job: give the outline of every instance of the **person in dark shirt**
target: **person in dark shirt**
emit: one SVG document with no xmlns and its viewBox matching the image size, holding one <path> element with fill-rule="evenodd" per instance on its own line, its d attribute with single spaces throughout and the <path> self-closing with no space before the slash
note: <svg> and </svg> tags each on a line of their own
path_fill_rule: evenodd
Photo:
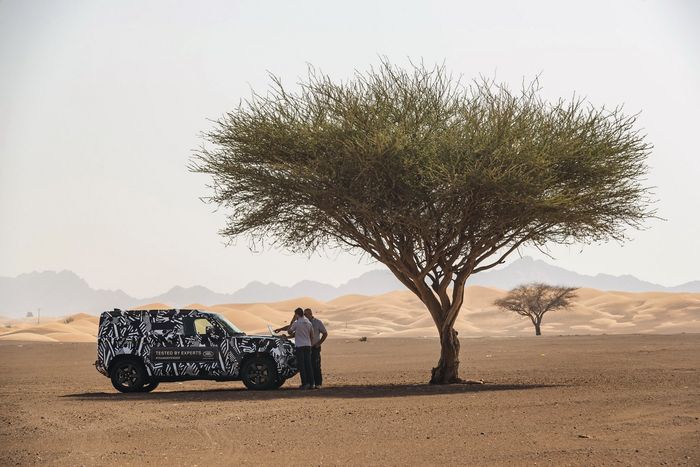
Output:
<svg viewBox="0 0 700 467">
<path fill-rule="evenodd" d="M 313 335 L 312 335 L 311 358 L 312 369 L 315 389 L 321 389 L 323 383 L 323 379 L 321 365 L 321 345 L 326 340 L 328 333 L 322 321 L 314 317 L 311 309 L 307 307 L 304 311 L 304 316 L 311 322 Z"/>
</svg>

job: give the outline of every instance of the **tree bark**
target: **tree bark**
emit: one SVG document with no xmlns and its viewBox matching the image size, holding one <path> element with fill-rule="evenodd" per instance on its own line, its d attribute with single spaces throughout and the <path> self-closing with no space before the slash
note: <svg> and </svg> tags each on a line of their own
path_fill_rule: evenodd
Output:
<svg viewBox="0 0 700 467">
<path fill-rule="evenodd" d="M 542 335 L 541 334 L 540 322 L 536 322 L 535 325 L 536 336 Z"/>
<path fill-rule="evenodd" d="M 441 352 L 439 361 L 437 367 L 433 367 L 430 384 L 444 384 L 457 383 L 462 381 L 459 377 L 459 357 L 460 345 L 457 336 L 457 331 L 450 325 L 440 329 L 440 334 Z"/>
<path fill-rule="evenodd" d="M 386 264 L 394 275 L 412 291 L 424 304 L 432 317 L 440 336 L 441 351 L 438 365 L 431 370 L 430 384 L 447 384 L 464 382 L 459 377 L 459 358 L 460 346 L 454 324 L 464 300 L 464 286 L 470 270 L 461 273 L 454 278 L 452 271 L 442 277 L 442 283 L 435 284 L 431 287 L 425 283 L 425 277 L 420 275 L 415 277 L 403 272 L 399 267 Z M 451 299 L 447 294 L 447 287 L 450 283 L 454 283 Z"/>
</svg>

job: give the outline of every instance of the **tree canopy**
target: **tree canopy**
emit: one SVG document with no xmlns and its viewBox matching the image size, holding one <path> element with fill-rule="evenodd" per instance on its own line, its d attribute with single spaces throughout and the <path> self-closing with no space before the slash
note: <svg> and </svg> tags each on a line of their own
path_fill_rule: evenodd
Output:
<svg viewBox="0 0 700 467">
<path fill-rule="evenodd" d="M 204 136 L 208 143 L 196 154 L 190 169 L 211 175 L 213 192 L 208 200 L 226 208 L 229 220 L 221 234 L 232 239 L 243 235 L 254 241 L 265 241 L 292 251 L 309 253 L 325 246 L 363 252 L 387 266 L 401 282 L 424 302 L 439 330 L 443 352 L 438 367 L 433 370 L 433 382 L 457 381 L 458 345 L 453 325 L 463 301 L 464 283 L 470 275 L 494 267 L 523 244 L 588 242 L 623 238 L 628 227 L 638 228 L 651 214 L 649 192 L 643 183 L 650 146 L 635 125 L 635 116 L 626 116 L 621 109 L 597 109 L 580 99 L 546 102 L 536 82 L 516 92 L 486 79 L 464 85 L 442 66 L 400 68 L 384 60 L 381 65 L 341 83 L 311 68 L 308 77 L 291 92 L 275 77 L 267 94 L 257 94 L 221 118 Z"/>
</svg>

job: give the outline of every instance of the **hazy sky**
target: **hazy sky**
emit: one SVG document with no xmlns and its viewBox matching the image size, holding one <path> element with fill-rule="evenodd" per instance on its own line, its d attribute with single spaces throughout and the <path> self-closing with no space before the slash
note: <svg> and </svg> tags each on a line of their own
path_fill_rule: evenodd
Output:
<svg viewBox="0 0 700 467">
<path fill-rule="evenodd" d="M 642 112 L 638 122 L 655 146 L 648 184 L 656 186 L 659 214 L 668 221 L 649 221 L 647 231 L 631 233 L 630 243 L 551 249 L 558 265 L 584 273 L 630 274 L 666 285 L 700 279 L 700 189 L 700 164 L 697 147 L 700 101 L 700 10 L 694 1 L 482 2 L 408 2 L 404 1 L 304 2 L 6 1 L 0 1 L 0 277 L 33 271 L 71 269 L 86 279 L 93 288 L 120 288 L 139 297 L 159 293 L 173 285 L 201 284 L 219 291 L 233 291 L 254 279 L 289 284 L 305 278 L 338 284 L 376 266 L 347 255 L 308 258 L 275 251 L 251 253 L 245 240 L 227 248 L 217 233 L 225 216 L 197 199 L 206 195 L 207 176 L 188 173 L 185 166 L 209 124 L 255 90 L 264 90 L 268 86 L 267 70 L 291 84 L 305 74 L 307 62 L 340 79 L 376 64 L 381 54 L 402 65 L 410 58 L 444 63 L 454 72 L 470 79 L 484 73 L 515 86 L 539 73 L 546 97 L 570 97 L 574 91 L 598 105 L 624 104 L 629 113 Z"/>
</svg>

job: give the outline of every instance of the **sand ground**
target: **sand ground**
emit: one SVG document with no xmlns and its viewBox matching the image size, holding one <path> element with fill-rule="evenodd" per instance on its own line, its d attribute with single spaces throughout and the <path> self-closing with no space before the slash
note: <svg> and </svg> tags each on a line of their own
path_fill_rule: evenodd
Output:
<svg viewBox="0 0 700 467">
<path fill-rule="evenodd" d="M 52 464 L 57 465 L 445 465 L 700 465 L 700 334 L 642 335 L 492 338 L 462 339 L 462 375 L 487 381 L 483 386 L 456 385 L 439 388 L 423 384 L 439 350 L 435 339 L 401 338 L 329 340 L 323 350 L 326 385 L 321 391 L 297 391 L 298 376 L 276 392 L 247 392 L 240 383 L 191 382 L 162 384 L 154 393 L 125 395 L 114 392 L 108 380 L 94 371 L 95 345 L 90 343 L 44 343 L 0 342 L 0 465 Z"/>
</svg>

